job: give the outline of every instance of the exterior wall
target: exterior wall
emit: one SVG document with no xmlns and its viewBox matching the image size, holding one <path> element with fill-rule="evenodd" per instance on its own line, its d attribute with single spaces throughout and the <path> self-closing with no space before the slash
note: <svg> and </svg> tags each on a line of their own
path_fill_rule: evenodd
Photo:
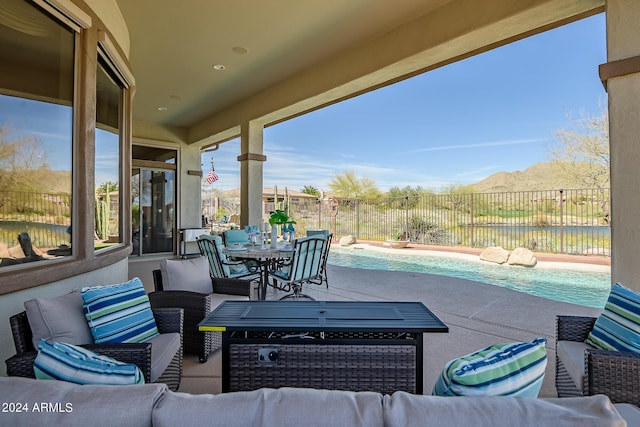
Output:
<svg viewBox="0 0 640 427">
<path fill-rule="evenodd" d="M 188 174 L 189 170 L 201 171 L 201 162 L 200 147 L 181 145 L 178 168 L 179 178 L 177 193 L 177 201 L 179 208 L 179 215 L 177 219 L 178 228 L 184 228 L 201 227 L 201 187 L 202 177 Z"/>
<path fill-rule="evenodd" d="M 120 10 L 115 0 L 85 0 L 86 3 L 103 22 L 108 27 L 116 42 L 128 59 L 130 50 L 130 41 L 129 32 Z"/>
<path fill-rule="evenodd" d="M 612 247 L 612 281 L 621 283 L 640 292 L 640 263 L 636 260 L 640 250 L 640 223 L 637 218 L 640 207 L 640 196 L 637 189 L 640 178 L 640 145 L 638 139 L 640 132 L 640 122 L 637 117 L 640 110 L 640 72 L 609 79 L 607 83 L 609 103 L 611 165 Z M 640 45 L 638 41 L 638 33 L 640 29 L 640 3 L 636 0 L 608 0 L 607 5 L 607 42 L 608 62 L 640 56 Z"/>
</svg>

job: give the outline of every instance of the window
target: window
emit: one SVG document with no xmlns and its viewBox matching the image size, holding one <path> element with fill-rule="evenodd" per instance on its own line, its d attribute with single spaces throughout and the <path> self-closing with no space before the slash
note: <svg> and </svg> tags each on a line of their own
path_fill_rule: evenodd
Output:
<svg viewBox="0 0 640 427">
<path fill-rule="evenodd" d="M 121 143 L 121 136 L 120 129 L 123 91 L 123 87 L 101 56 L 98 62 L 96 81 L 97 93 L 95 152 L 95 233 L 97 240 L 94 246 L 97 250 L 122 242 L 120 230 L 120 214 L 119 179 Z"/>
<path fill-rule="evenodd" d="M 175 246 L 176 214 L 175 210 L 176 178 L 176 161 L 177 151 L 170 149 L 150 147 L 139 145 L 133 145 L 133 163 L 131 185 L 132 233 L 133 255 L 138 255 L 173 251 Z"/>
<path fill-rule="evenodd" d="M 25 0 L 4 0 L 0 18 L 0 132 L 0 268 L 51 258 L 71 255 L 73 249 L 71 244 L 73 119 L 75 33 L 51 15 Z"/>
</svg>

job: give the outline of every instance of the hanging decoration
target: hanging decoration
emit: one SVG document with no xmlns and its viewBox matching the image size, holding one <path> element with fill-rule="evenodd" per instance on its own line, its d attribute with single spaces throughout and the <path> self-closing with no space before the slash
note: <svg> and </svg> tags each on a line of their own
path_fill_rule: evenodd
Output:
<svg viewBox="0 0 640 427">
<path fill-rule="evenodd" d="M 206 180 L 208 184 L 211 184 L 218 180 L 219 178 L 214 168 L 213 157 L 211 160 L 211 169 L 208 173 L 206 177 Z"/>
</svg>

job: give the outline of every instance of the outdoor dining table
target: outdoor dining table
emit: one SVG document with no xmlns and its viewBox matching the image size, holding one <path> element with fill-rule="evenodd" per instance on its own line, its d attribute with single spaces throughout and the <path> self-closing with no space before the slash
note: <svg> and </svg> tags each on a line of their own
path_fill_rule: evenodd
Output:
<svg viewBox="0 0 640 427">
<path fill-rule="evenodd" d="M 279 244 L 274 248 L 269 246 L 265 248 L 259 245 L 250 245 L 225 247 L 222 252 L 228 257 L 256 260 L 260 269 L 260 286 L 258 299 L 262 300 L 266 300 L 266 291 L 268 283 L 269 267 L 274 261 L 289 259 L 292 255 L 292 245 Z"/>
</svg>

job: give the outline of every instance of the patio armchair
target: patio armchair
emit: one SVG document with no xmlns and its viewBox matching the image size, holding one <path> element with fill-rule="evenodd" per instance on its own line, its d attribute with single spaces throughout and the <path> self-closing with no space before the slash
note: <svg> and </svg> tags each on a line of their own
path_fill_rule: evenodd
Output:
<svg viewBox="0 0 640 427">
<path fill-rule="evenodd" d="M 216 279 L 209 276 L 208 263 L 206 257 L 184 260 L 166 260 L 161 263 L 161 269 L 152 270 L 155 292 L 148 293 L 152 308 L 178 307 L 184 310 L 184 325 L 183 344 L 185 354 L 195 354 L 199 356 L 200 363 L 204 363 L 208 360 L 208 356 L 221 348 L 221 334 L 217 332 L 199 332 L 197 325 L 223 301 L 229 299 L 249 299 L 252 293 L 250 281 L 234 279 Z"/>
<path fill-rule="evenodd" d="M 570 316 L 557 316 L 556 343 L 556 374 L 555 381 L 558 397 L 589 396 L 599 394 L 605 394 L 615 403 L 630 403 L 640 407 L 640 354 L 630 352 L 596 349 L 585 342 L 596 321 L 596 317 Z"/>
<path fill-rule="evenodd" d="M 152 342 L 142 342 L 140 343 L 113 343 L 91 344 L 81 345 L 85 348 L 99 354 L 111 357 L 121 362 L 136 364 L 143 374 L 146 383 L 164 383 L 173 391 L 177 390 L 181 381 L 182 369 L 182 347 L 176 352 L 166 368 L 158 377 L 154 378 L 152 371 Z M 5 361 L 7 376 L 15 376 L 35 378 L 35 374 L 33 365 L 38 353 L 33 344 L 33 334 L 26 310 L 10 317 L 10 324 L 14 342 L 16 354 Z M 152 309 L 159 334 L 178 333 L 182 336 L 183 316 L 182 310 L 177 309 Z"/>
<path fill-rule="evenodd" d="M 281 298 L 282 300 L 287 299 L 314 299 L 311 297 L 302 293 L 302 284 L 307 283 L 322 284 L 321 268 L 326 245 L 328 243 L 326 238 L 318 237 L 305 237 L 294 240 L 291 258 L 285 261 L 275 270 L 270 270 L 269 275 L 273 282 L 273 286 L 278 289 L 290 287 L 292 293 Z"/>
</svg>

